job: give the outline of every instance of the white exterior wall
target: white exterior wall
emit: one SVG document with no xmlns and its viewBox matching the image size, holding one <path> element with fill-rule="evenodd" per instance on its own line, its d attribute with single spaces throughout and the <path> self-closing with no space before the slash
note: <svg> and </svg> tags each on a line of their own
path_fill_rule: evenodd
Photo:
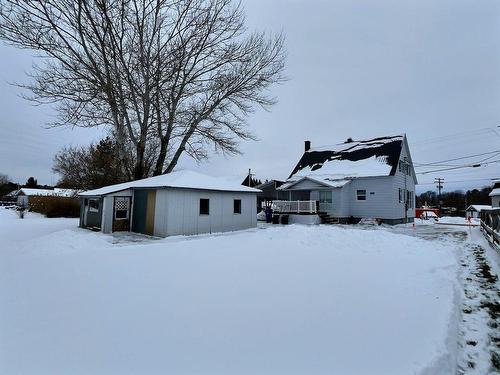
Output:
<svg viewBox="0 0 500 375">
<path fill-rule="evenodd" d="M 113 197 L 111 196 L 104 196 L 103 199 L 102 219 L 101 226 L 102 232 L 107 233 L 111 233 L 112 231 L 113 213 Z"/>
<path fill-rule="evenodd" d="M 394 177 L 393 175 L 394 187 L 393 191 L 394 193 L 393 201 L 395 206 L 396 212 L 399 214 L 398 218 L 404 218 L 405 204 L 404 202 L 399 203 L 399 188 L 404 189 L 413 192 L 413 207 L 409 207 L 407 213 L 408 218 L 415 218 L 415 180 L 414 176 L 409 176 L 399 171 L 399 168 L 397 168 Z M 412 164 L 412 160 L 407 145 L 406 139 L 405 137 L 400 157 L 400 161 L 406 157 L 408 162 Z M 414 171 L 412 167 L 412 174 Z"/>
<path fill-rule="evenodd" d="M 492 207 L 500 207 L 500 195 L 495 195 L 497 196 L 493 196 L 491 197 L 492 203 Z"/>
<path fill-rule="evenodd" d="M 248 193 L 211 191 L 188 189 L 157 189 L 156 194 L 154 229 L 154 235 L 162 237 L 174 235 L 186 235 L 233 231 L 256 227 L 257 223 L 256 200 L 256 193 Z M 203 198 L 209 199 L 209 215 L 199 215 L 199 200 Z M 241 214 L 233 214 L 234 199 L 241 199 Z"/>
<path fill-rule="evenodd" d="M 128 196 L 133 196 L 132 190 L 128 189 L 123 191 L 112 193 L 105 196 L 103 198 L 102 218 L 101 227 L 102 232 L 107 233 L 111 233 L 113 226 L 113 219 L 114 211 L 113 213 L 114 205 L 114 196 L 122 196 L 120 197 Z"/>
<path fill-rule="evenodd" d="M 382 177 L 360 178 L 353 180 L 350 184 L 345 187 L 345 192 L 348 196 L 346 200 L 349 206 L 349 216 L 360 218 L 366 218 L 397 219 L 403 217 L 404 212 L 398 211 L 397 196 L 395 199 L 394 187 L 392 175 Z M 357 200 L 357 190 L 366 190 L 366 200 Z"/>
</svg>

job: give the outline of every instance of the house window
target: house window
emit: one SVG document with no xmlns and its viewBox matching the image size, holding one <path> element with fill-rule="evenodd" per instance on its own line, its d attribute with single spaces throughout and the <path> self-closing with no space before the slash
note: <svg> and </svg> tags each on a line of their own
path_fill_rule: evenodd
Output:
<svg viewBox="0 0 500 375">
<path fill-rule="evenodd" d="M 236 214 L 241 214 L 241 199 L 236 199 L 234 200 L 233 209 L 233 213 Z"/>
<path fill-rule="evenodd" d="M 199 212 L 200 215 L 209 215 L 209 199 L 202 199 L 204 198 L 200 199 Z"/>
<path fill-rule="evenodd" d="M 413 192 L 409 191 L 407 191 L 407 207 L 409 208 L 413 208 Z"/>
<path fill-rule="evenodd" d="M 404 203 L 404 190 L 400 188 L 398 189 L 399 195 L 399 203 Z"/>
<path fill-rule="evenodd" d="M 114 200 L 114 216 L 115 220 L 127 220 L 129 217 L 129 206 L 130 208 L 129 201 L 130 197 L 115 197 Z"/>
<path fill-rule="evenodd" d="M 320 191 L 320 202 L 325 203 L 332 203 L 332 192 L 330 191 Z"/>
<path fill-rule="evenodd" d="M 357 190 L 356 192 L 357 196 L 357 200 L 360 201 L 365 201 L 366 199 L 366 190 Z"/>
<path fill-rule="evenodd" d="M 95 199 L 89 199 L 88 202 L 88 211 L 91 212 L 98 212 L 99 210 L 99 200 Z"/>
</svg>

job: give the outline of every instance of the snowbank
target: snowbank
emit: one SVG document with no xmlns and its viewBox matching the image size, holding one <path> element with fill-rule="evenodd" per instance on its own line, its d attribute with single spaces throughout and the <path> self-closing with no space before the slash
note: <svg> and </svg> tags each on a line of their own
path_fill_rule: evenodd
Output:
<svg viewBox="0 0 500 375">
<path fill-rule="evenodd" d="M 236 233 L 150 240 L 144 237 L 113 236 L 77 229 L 75 220 L 35 218 L 19 220 L 0 211 L 0 304 L 0 373 L 105 374 L 146 374 L 150 373 L 197 374 L 384 374 L 455 373 L 454 340 L 450 339 L 456 323 L 454 301 L 457 265 L 453 249 L 446 245 L 379 230 L 345 229 L 341 227 L 292 225 L 249 230 Z"/>
</svg>

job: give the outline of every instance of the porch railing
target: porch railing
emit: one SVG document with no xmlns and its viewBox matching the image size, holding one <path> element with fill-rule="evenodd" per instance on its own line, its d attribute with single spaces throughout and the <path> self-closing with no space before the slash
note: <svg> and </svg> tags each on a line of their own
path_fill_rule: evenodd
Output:
<svg viewBox="0 0 500 375">
<path fill-rule="evenodd" d="M 499 209 L 483 210 L 481 212 L 481 230 L 488 241 L 500 252 L 500 207 Z"/>
<path fill-rule="evenodd" d="M 314 200 L 304 201 L 286 201 L 278 200 L 272 202 L 271 208 L 272 208 L 274 212 L 285 213 L 305 213 L 312 214 L 317 213 L 317 207 L 316 202 L 318 202 Z"/>
</svg>

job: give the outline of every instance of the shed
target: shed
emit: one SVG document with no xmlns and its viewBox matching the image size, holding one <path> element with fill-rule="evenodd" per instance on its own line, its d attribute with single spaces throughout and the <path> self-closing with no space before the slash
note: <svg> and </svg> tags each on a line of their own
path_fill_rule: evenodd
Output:
<svg viewBox="0 0 500 375">
<path fill-rule="evenodd" d="M 489 209 L 493 208 L 492 207 L 488 205 L 470 205 L 466 210 L 466 217 L 469 218 L 479 218 L 481 213 L 481 211 Z"/>
<path fill-rule="evenodd" d="M 232 231 L 256 227 L 256 197 L 260 190 L 188 170 L 182 170 L 158 176 L 109 186 L 80 193 L 81 203 L 80 226 L 100 230 L 105 233 L 120 231 L 128 231 L 162 237 L 174 235 L 185 235 Z"/>
</svg>

